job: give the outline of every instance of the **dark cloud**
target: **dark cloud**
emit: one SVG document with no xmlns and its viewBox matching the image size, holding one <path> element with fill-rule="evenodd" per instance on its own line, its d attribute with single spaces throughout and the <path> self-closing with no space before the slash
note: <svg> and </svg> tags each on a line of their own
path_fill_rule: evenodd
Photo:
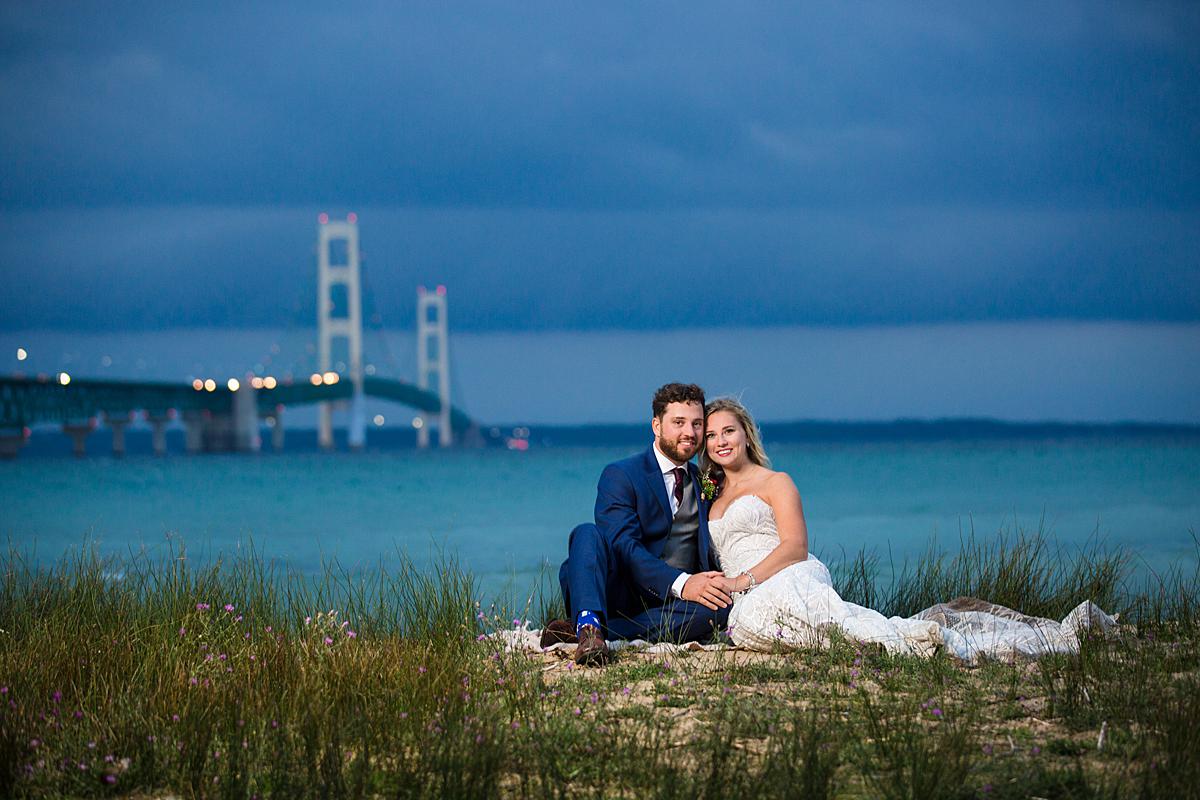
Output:
<svg viewBox="0 0 1200 800">
<path fill-rule="evenodd" d="M 1200 15 L 1197 5 L 1140 3 L 894 6 L 842 4 L 820 10 L 687 4 L 585 9 L 558 5 L 325 4 L 225 5 L 6 3 L 0 10 L 0 210 L 0 264 L 12 287 L 0 305 L 0 326 L 155 327 L 173 323 L 239 325 L 311 320 L 313 215 L 321 207 L 359 210 L 377 306 L 404 318 L 417 280 L 453 284 L 459 324 L 478 327 L 656 327 L 688 314 L 718 323 L 899 321 L 1028 317 L 1195 319 L 1200 317 Z"/>
</svg>

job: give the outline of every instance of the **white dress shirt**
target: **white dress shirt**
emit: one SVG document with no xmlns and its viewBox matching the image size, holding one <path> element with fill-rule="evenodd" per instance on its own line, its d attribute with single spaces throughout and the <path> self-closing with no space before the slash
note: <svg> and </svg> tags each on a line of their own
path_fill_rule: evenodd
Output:
<svg viewBox="0 0 1200 800">
<path fill-rule="evenodd" d="M 677 513 L 679 504 L 674 493 L 676 480 L 673 470 L 682 466 L 687 471 L 687 464 L 677 464 L 662 453 L 654 442 L 653 449 L 661 470 L 671 510 L 673 516 Z M 675 597 L 682 598 L 682 590 L 687 581 L 691 577 L 690 573 L 682 572 L 671 585 L 671 592 Z"/>
</svg>

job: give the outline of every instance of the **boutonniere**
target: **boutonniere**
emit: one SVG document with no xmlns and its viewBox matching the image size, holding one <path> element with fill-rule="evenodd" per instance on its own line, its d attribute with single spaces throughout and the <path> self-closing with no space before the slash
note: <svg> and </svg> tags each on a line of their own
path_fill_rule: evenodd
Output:
<svg viewBox="0 0 1200 800">
<path fill-rule="evenodd" d="M 711 476 L 710 472 L 706 471 L 701 475 L 701 494 L 704 500 L 711 502 L 715 499 L 719 491 L 718 486 Z"/>
</svg>

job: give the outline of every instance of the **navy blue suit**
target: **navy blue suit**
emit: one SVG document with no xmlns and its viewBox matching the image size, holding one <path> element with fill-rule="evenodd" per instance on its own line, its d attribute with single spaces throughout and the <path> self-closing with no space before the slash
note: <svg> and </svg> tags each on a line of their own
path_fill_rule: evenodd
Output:
<svg viewBox="0 0 1200 800">
<path fill-rule="evenodd" d="M 729 608 L 713 611 L 700 604 L 674 598 L 669 588 L 682 572 L 663 561 L 664 548 L 674 519 L 659 464 L 652 446 L 642 453 L 607 465 L 598 482 L 594 524 L 585 522 L 571 532 L 568 557 L 559 572 L 566 607 L 573 620 L 582 609 L 600 613 L 608 638 L 630 639 L 643 638 L 652 641 L 688 641 L 709 639 L 714 631 L 725 627 Z M 717 568 L 710 544 L 706 504 L 701 498 L 697 467 L 687 464 L 699 508 L 698 556 L 702 572 Z"/>
</svg>

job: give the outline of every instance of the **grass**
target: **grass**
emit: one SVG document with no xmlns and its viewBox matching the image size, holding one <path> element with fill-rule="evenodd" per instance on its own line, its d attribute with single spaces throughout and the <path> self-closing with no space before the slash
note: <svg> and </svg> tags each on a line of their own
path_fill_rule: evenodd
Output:
<svg viewBox="0 0 1200 800">
<path fill-rule="evenodd" d="M 665 656 L 626 650 L 605 669 L 582 670 L 556 656 L 505 651 L 490 633 L 531 616 L 555 614 L 555 599 L 540 588 L 516 608 L 479 607 L 472 578 L 448 558 L 428 573 L 401 559 L 399 568 L 355 576 L 331 565 L 318 580 L 295 575 L 251 552 L 232 561 L 195 568 L 182 551 L 170 558 L 106 561 L 87 551 L 42 569 L 10 550 L 0 567 L 0 796 L 125 797 L 701 797 L 762 796 L 928 798 L 1001 797 L 1194 797 L 1200 794 L 1200 645 L 1196 612 L 1200 580 L 1180 569 L 1147 582 L 1130 580 L 1129 558 L 1093 547 L 1074 553 L 1057 553 L 1037 531 L 980 541 L 968 535 L 955 556 L 932 549 L 918 563 L 880 584 L 875 560 L 865 552 L 834 568 L 848 599 L 869 600 L 889 613 L 909 613 L 958 595 L 977 596 L 1057 619 L 1086 597 L 1123 614 L 1118 636 L 1085 639 L 1078 654 L 967 667 L 942 654 L 926 659 L 890 655 L 837 637 L 818 648 L 768 654 L 733 650 Z"/>
</svg>

